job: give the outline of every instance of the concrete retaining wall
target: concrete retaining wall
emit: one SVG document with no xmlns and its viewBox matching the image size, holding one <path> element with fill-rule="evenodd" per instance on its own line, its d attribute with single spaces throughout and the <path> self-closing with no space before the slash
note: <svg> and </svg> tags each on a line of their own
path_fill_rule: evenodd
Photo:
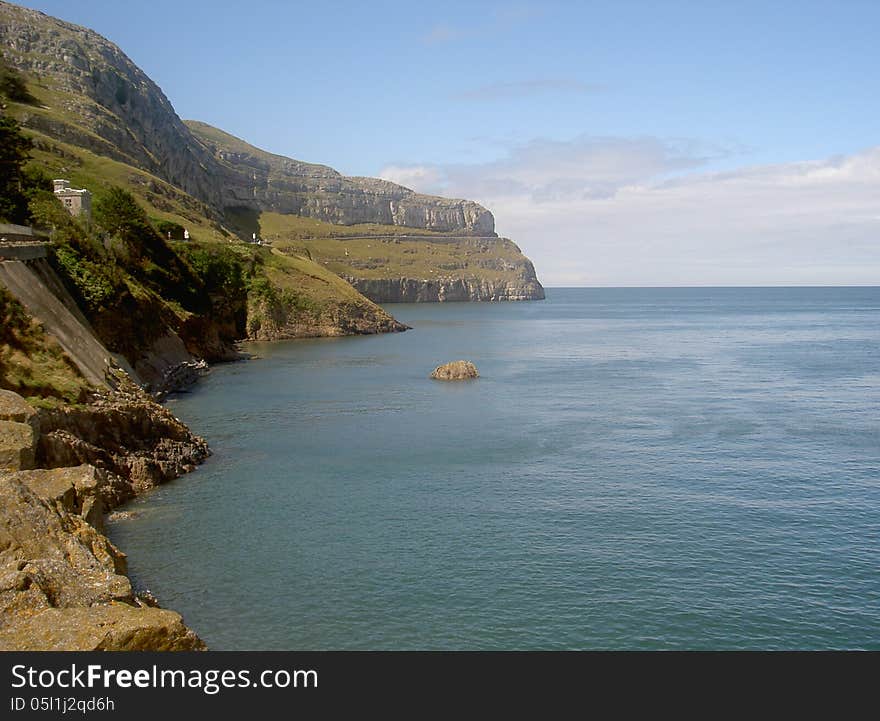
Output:
<svg viewBox="0 0 880 721">
<path fill-rule="evenodd" d="M 7 260 L 0 262 L 0 283 L 10 291 L 36 320 L 42 323 L 47 332 L 54 336 L 88 382 L 98 386 L 107 386 L 106 372 L 111 354 L 98 340 L 71 298 L 63 303 L 48 286 L 41 276 L 55 277 L 54 272 L 45 259 L 26 262 L 19 260 Z M 55 285 L 62 287 L 56 277 Z"/>
<path fill-rule="evenodd" d="M 21 243 L 0 243 L 0 259 L 25 261 L 38 259 L 47 257 L 48 244 L 36 242 L 25 242 Z"/>
</svg>

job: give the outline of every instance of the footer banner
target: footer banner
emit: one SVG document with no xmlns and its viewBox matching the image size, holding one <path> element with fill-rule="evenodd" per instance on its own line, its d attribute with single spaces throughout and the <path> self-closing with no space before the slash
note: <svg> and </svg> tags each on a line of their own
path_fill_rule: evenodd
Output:
<svg viewBox="0 0 880 721">
<path fill-rule="evenodd" d="M 783 703 L 810 701 L 828 693 L 833 676 L 844 680 L 834 698 L 855 699 L 861 689 L 871 689 L 878 656 L 871 654 L 851 654 L 500 652 L 220 652 L 198 653 L 0 653 L 5 694 L 0 707 L 0 718 L 56 717 L 77 718 L 157 718 L 156 714 L 169 713 L 176 719 L 187 713 L 234 718 L 267 709 L 288 715 L 308 711 L 401 709 L 420 714 L 446 709 L 468 709 L 477 701 L 496 709 L 550 708 L 576 703 L 585 711 L 610 702 L 617 712 L 637 707 L 680 708 L 711 692 L 714 709 L 758 702 L 765 711 L 772 695 Z"/>
</svg>

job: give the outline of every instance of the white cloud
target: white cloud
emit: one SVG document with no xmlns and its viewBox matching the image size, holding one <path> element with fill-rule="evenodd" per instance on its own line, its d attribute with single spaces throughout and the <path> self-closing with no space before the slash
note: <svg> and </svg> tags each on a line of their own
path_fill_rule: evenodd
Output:
<svg viewBox="0 0 880 721">
<path fill-rule="evenodd" d="M 424 192 L 476 199 L 494 212 L 499 232 L 515 239 L 534 262 L 546 285 L 880 284 L 880 148 L 869 149 L 854 155 L 807 162 L 752 167 L 724 173 L 709 173 L 700 167 L 723 151 L 684 141 L 669 142 L 651 138 L 592 138 L 584 136 L 567 141 L 536 140 L 513 148 L 499 160 L 478 165 L 393 166 L 382 170 L 381 176 Z"/>
<path fill-rule="evenodd" d="M 392 165 L 384 168 L 381 177 L 412 189 L 437 188 L 442 187 L 445 181 L 443 172 L 439 167 L 427 165 L 397 166 Z"/>
</svg>

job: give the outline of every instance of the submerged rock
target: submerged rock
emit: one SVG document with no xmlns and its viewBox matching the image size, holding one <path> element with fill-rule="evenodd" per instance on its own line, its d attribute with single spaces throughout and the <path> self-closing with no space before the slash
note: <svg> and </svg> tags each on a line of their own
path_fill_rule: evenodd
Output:
<svg viewBox="0 0 880 721">
<path fill-rule="evenodd" d="M 431 374 L 431 379 L 444 380 L 464 380 L 478 378 L 479 374 L 477 368 L 472 362 L 464 360 L 457 360 L 437 367 Z"/>
</svg>

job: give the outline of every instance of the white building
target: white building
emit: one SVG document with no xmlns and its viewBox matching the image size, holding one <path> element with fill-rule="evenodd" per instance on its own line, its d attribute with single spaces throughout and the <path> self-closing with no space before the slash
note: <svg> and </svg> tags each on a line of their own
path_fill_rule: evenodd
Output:
<svg viewBox="0 0 880 721">
<path fill-rule="evenodd" d="M 85 189 L 74 189 L 70 187 L 70 181 L 63 179 L 53 180 L 55 194 L 74 217 L 83 213 L 86 217 L 90 217 L 91 209 L 91 193 Z"/>
</svg>

